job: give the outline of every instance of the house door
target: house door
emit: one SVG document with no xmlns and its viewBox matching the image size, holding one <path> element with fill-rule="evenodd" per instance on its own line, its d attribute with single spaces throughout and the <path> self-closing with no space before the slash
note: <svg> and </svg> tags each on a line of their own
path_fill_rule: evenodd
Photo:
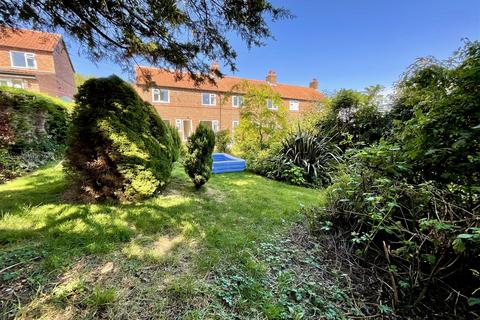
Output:
<svg viewBox="0 0 480 320">
<path fill-rule="evenodd" d="M 191 135 L 192 131 L 192 120 L 186 119 L 176 119 L 176 127 L 179 132 L 180 136 L 183 141 L 186 141 L 189 136 Z"/>
</svg>

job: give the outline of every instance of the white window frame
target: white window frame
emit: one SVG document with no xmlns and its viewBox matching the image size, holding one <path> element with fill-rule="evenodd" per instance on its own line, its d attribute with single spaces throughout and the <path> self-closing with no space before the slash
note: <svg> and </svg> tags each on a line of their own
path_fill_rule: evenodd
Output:
<svg viewBox="0 0 480 320">
<path fill-rule="evenodd" d="M 157 88 L 152 88 L 152 102 L 157 103 L 170 103 L 170 91 L 169 89 Z M 162 91 L 166 91 L 167 95 L 167 99 L 166 101 L 162 101 L 161 98 L 161 93 Z M 155 95 L 157 94 L 160 99 L 159 100 L 155 100 Z"/>
<path fill-rule="evenodd" d="M 11 66 L 12 68 L 27 69 L 37 69 L 37 65 L 36 56 L 35 54 L 30 52 L 16 51 L 15 50 L 9 52 L 10 56 Z M 13 62 L 13 53 L 19 53 L 23 54 L 24 58 L 25 66 L 15 66 Z M 32 67 L 28 66 L 27 60 L 27 56 L 31 56 L 29 57 L 33 58 L 34 66 Z"/>
<path fill-rule="evenodd" d="M 182 140 L 183 141 L 187 141 L 189 136 L 193 133 L 193 123 L 191 119 L 175 119 L 175 127 L 179 133 Z M 190 123 L 190 131 L 187 136 L 185 136 L 184 123 L 186 121 Z"/>
<path fill-rule="evenodd" d="M 292 111 L 299 111 L 299 101 L 297 100 L 290 100 L 289 103 L 289 110 Z"/>
<path fill-rule="evenodd" d="M 239 125 L 239 122 L 241 121 L 237 120 L 233 120 L 232 123 L 232 132 L 234 132 L 236 127 L 240 126 Z"/>
<path fill-rule="evenodd" d="M 20 82 L 21 86 L 20 87 L 21 89 L 25 89 L 25 85 L 23 80 L 19 79 L 4 78 L 0 78 L 0 81 L 2 81 L 6 82 L 8 87 L 17 88 L 19 88 L 13 85 L 14 81 L 16 81 Z"/>
<path fill-rule="evenodd" d="M 215 133 L 219 131 L 220 129 L 219 120 L 200 120 L 199 123 L 199 125 L 203 123 L 201 122 L 211 122 L 211 128 Z"/>
<path fill-rule="evenodd" d="M 272 110 L 278 110 L 278 106 L 273 105 L 273 100 L 271 99 L 266 99 L 267 109 Z"/>
<path fill-rule="evenodd" d="M 201 104 L 207 106 L 215 106 L 216 104 L 216 94 L 212 93 L 203 92 L 201 95 Z M 209 95 L 209 104 L 205 104 L 204 101 L 204 95 Z M 212 102 L 213 100 L 213 104 Z"/>
<path fill-rule="evenodd" d="M 232 95 L 232 107 L 237 108 L 241 107 L 243 103 L 243 97 L 238 95 L 234 95 L 233 97 Z M 235 100 L 238 103 L 236 104 L 235 105 Z"/>
</svg>

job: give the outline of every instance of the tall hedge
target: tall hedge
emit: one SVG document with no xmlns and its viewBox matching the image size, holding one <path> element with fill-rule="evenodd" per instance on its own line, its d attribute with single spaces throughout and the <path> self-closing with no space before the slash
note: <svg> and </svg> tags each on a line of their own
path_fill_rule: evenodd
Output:
<svg viewBox="0 0 480 320">
<path fill-rule="evenodd" d="M 0 86 L 0 183 L 35 169 L 44 164 L 59 157 L 64 149 L 68 122 L 68 103 L 45 95 L 31 92 L 24 90 Z"/>
<path fill-rule="evenodd" d="M 115 75 L 106 78 L 88 79 L 80 88 L 75 98 L 77 104 L 73 115 L 68 137 L 66 157 L 66 170 L 80 187 L 82 193 L 95 199 L 109 199 L 131 200 L 148 196 L 166 185 L 169 180 L 178 148 L 172 139 L 172 132 L 160 118 L 152 106 L 142 100 L 130 85 Z"/>
<path fill-rule="evenodd" d="M 212 155 L 215 144 L 215 135 L 212 129 L 200 124 L 194 133 L 189 137 L 187 145 L 187 152 L 184 163 L 186 173 L 188 174 L 197 189 L 204 185 L 209 179 L 211 175 L 212 165 L 213 164 Z"/>
</svg>

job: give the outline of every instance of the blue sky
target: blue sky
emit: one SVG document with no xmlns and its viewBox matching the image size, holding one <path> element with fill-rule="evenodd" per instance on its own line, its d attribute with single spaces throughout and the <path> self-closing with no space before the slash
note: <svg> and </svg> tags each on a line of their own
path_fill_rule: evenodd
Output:
<svg viewBox="0 0 480 320">
<path fill-rule="evenodd" d="M 320 90 L 331 91 L 341 88 L 362 89 L 368 85 L 379 84 L 389 87 L 397 80 L 406 67 L 412 63 L 416 57 L 432 55 L 441 58 L 446 58 L 463 43 L 460 39 L 480 40 L 480 0 L 404 0 L 400 1 L 386 0 L 332 0 L 328 1 L 306 0 L 273 0 L 275 4 L 288 8 L 296 17 L 291 20 L 285 20 L 271 24 L 271 29 L 276 39 L 267 41 L 266 46 L 249 50 L 237 39 L 232 39 L 232 43 L 238 54 L 236 76 L 258 79 L 263 79 L 270 68 L 277 72 L 278 82 L 302 85 L 307 85 L 312 78 L 318 78 Z M 110 61 L 102 61 L 95 64 L 79 53 L 79 46 L 67 40 L 76 72 L 88 75 L 104 76 L 116 73 L 129 81 L 132 77 L 131 73 L 123 71 Z"/>
</svg>

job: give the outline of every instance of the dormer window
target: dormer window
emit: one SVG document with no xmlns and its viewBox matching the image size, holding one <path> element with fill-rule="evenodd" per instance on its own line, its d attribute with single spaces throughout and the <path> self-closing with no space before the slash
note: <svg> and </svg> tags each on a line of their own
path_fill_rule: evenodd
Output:
<svg viewBox="0 0 480 320">
<path fill-rule="evenodd" d="M 152 89 L 152 100 L 153 102 L 164 103 L 168 103 L 170 102 L 169 95 L 169 90 L 167 89 Z"/>
<path fill-rule="evenodd" d="M 276 106 L 274 105 L 272 100 L 271 99 L 267 99 L 267 108 L 270 110 L 278 110 L 278 106 Z"/>
<path fill-rule="evenodd" d="M 36 63 L 35 54 L 34 53 L 20 52 L 16 51 L 12 51 L 10 52 L 11 62 L 11 66 L 17 68 L 27 68 L 36 69 L 37 67 Z"/>
<path fill-rule="evenodd" d="M 243 97 L 241 96 L 232 96 L 232 106 L 236 108 L 241 107 L 243 103 Z"/>
<path fill-rule="evenodd" d="M 202 105 L 208 105 L 212 106 L 216 105 L 216 95 L 212 93 L 202 93 Z"/>
</svg>

